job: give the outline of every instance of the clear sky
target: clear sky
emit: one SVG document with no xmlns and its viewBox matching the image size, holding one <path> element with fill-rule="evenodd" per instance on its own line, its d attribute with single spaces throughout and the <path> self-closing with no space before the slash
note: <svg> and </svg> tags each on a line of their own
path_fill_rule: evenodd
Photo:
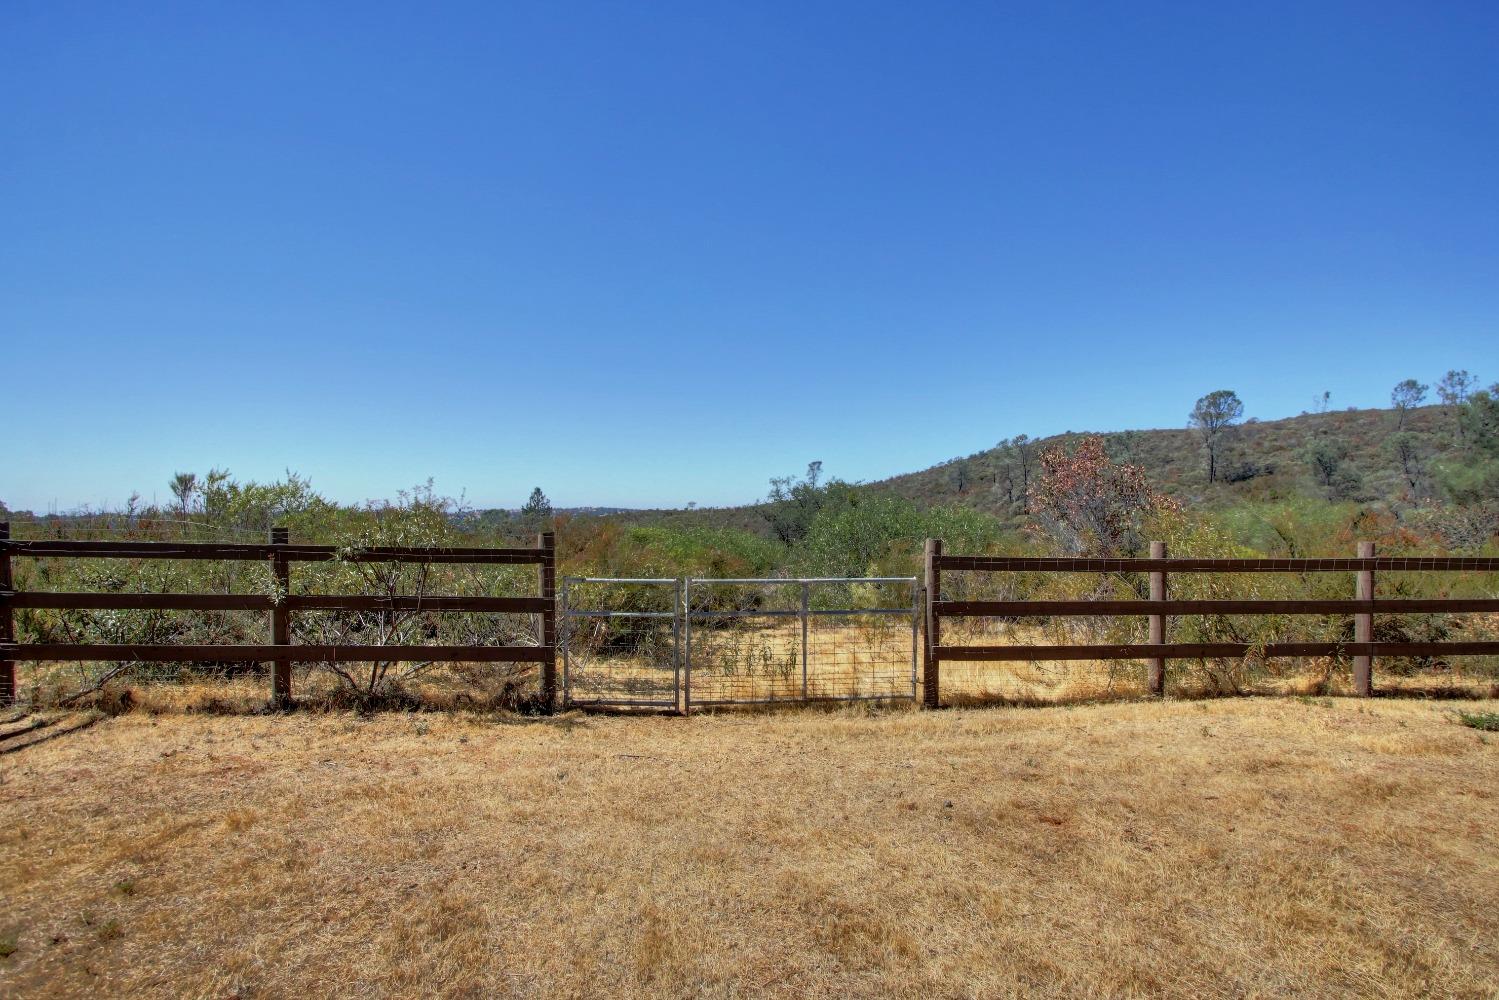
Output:
<svg viewBox="0 0 1499 1000">
<path fill-rule="evenodd" d="M 3 393 L 0 498 L 16 509 L 118 504 L 133 490 L 164 499 L 172 471 L 224 466 L 243 478 L 274 478 L 290 467 L 339 500 L 382 497 L 426 478 L 479 506 L 518 506 L 537 484 L 559 505 L 722 504 L 763 496 L 766 479 L 823 459 L 830 474 L 869 480 L 930 465 L 1016 433 L 1181 425 L 1199 394 L 1233 387 L 1260 418 L 1297 414 L 1325 389 L 1335 405 L 1385 405 L 1393 382 L 1463 367 L 1499 380 L 1499 3 L 1491 3 L 743 3 L 135 4 L 10 0 L 0 5 L 0 377 Z"/>
</svg>

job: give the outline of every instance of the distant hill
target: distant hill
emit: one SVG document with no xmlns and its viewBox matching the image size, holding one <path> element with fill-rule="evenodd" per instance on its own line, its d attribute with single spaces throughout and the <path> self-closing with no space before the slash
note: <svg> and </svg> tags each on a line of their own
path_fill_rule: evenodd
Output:
<svg viewBox="0 0 1499 1000">
<path fill-rule="evenodd" d="M 1140 465 L 1156 488 L 1192 506 L 1221 506 L 1245 499 L 1274 499 L 1300 495 L 1361 500 L 1390 500 L 1402 495 L 1405 485 L 1398 460 L 1390 453 L 1388 441 L 1396 431 L 1398 416 L 1394 409 L 1361 409 L 1312 413 L 1276 420 L 1249 419 L 1229 430 L 1218 481 L 1208 484 L 1205 452 L 1197 432 L 1187 428 L 1098 432 L 1114 460 Z M 1021 482 L 1015 450 L 996 447 L 934 465 L 926 469 L 860 485 L 863 490 L 896 494 L 923 506 L 958 504 L 1004 516 L 1014 513 Z M 768 534 L 760 503 L 734 507 L 624 511 L 612 517 L 632 524 L 669 524 L 675 527 L 738 528 Z M 1407 411 L 1402 429 L 1415 435 L 1427 465 L 1452 447 L 1455 424 L 1451 413 L 1439 405 Z M 1334 452 L 1347 450 L 1339 462 L 1338 481 L 1331 486 L 1321 479 L 1308 458 L 1308 449 L 1319 442 L 1332 444 Z M 1040 452 L 1058 445 L 1069 445 L 1092 431 L 1059 434 L 1031 442 L 1031 478 L 1038 474 Z"/>
<path fill-rule="evenodd" d="M 1267 499 L 1303 494 L 1326 497 L 1332 492 L 1350 499 L 1394 499 L 1404 487 L 1400 462 L 1390 453 L 1388 441 L 1396 433 L 1397 413 L 1391 409 L 1361 409 L 1315 413 L 1268 421 L 1251 419 L 1229 430 L 1225 453 L 1219 464 L 1219 481 L 1209 484 L 1205 453 L 1198 432 L 1186 428 L 1100 432 L 1113 459 L 1142 466 L 1153 486 L 1192 505 L 1217 505 L 1249 497 Z M 1018 459 L 1013 449 L 992 448 L 936 465 L 927 469 L 867 484 L 869 489 L 892 492 L 922 504 L 955 503 L 1001 513 L 1007 509 L 1008 478 L 1014 476 Z M 1438 456 L 1452 446 L 1454 422 L 1451 414 L 1439 405 L 1407 411 L 1403 429 L 1414 434 L 1427 458 Z M 1330 487 L 1320 477 L 1308 457 L 1308 450 L 1319 441 L 1347 451 L 1339 464 L 1339 482 Z M 1052 446 L 1070 443 L 1089 432 L 1070 432 L 1033 442 L 1035 455 Z"/>
</svg>

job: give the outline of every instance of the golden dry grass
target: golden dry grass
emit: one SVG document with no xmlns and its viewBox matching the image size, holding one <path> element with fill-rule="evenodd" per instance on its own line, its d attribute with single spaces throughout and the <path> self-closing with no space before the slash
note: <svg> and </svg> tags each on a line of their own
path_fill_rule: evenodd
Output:
<svg viewBox="0 0 1499 1000">
<path fill-rule="evenodd" d="M 1456 725 L 1447 707 L 1430 701 L 1253 699 L 1020 710 L 797 712 L 676 718 L 561 717 L 550 721 L 455 715 L 216 717 L 131 713 L 0 760 L 0 936 L 15 947 L 0 963 L 0 994 L 8 996 L 450 996 L 841 995 L 1496 996 L 1499 982 L 1499 740 Z"/>
<path fill-rule="evenodd" d="M 1143 661 L 984 662 L 948 661 L 941 666 L 943 704 L 1072 704 L 1143 698 L 1147 693 Z M 802 697 L 800 622 L 792 620 L 768 626 L 752 619 L 737 628 L 695 631 L 692 678 L 694 705 L 715 701 L 796 701 Z M 871 616 L 855 622 L 816 620 L 809 633 L 807 692 L 811 698 L 910 698 L 912 643 L 909 620 L 894 616 Z M 1167 692 L 1180 698 L 1235 694 L 1346 694 L 1352 691 L 1349 664 L 1320 658 L 1275 659 L 1265 663 L 1170 661 Z M 670 630 L 663 629 L 646 652 L 602 652 L 586 640 L 577 642 L 571 658 L 572 691 L 575 701 L 681 703 L 672 669 L 675 653 Z M 419 706 L 446 710 L 514 706 L 513 689 L 533 693 L 540 687 L 536 666 L 527 664 L 433 664 L 401 684 L 404 694 Z M 269 681 L 262 673 L 215 680 L 205 676 L 170 679 L 175 673 L 143 665 L 110 687 L 112 698 L 128 688 L 135 703 L 167 710 L 250 712 L 266 705 Z M 1386 659 L 1376 663 L 1375 682 L 1379 690 L 1440 698 L 1499 697 L 1499 681 L 1490 658 L 1457 658 L 1439 669 L 1397 674 Z M 18 671 L 22 691 L 36 691 L 40 704 L 53 704 L 57 694 L 78 690 L 98 665 L 26 663 Z M 1009 623 L 999 630 L 949 629 L 949 643 L 1046 644 L 1067 638 L 1040 626 Z M 318 706 L 348 704 L 333 674 L 298 667 L 293 685 L 298 700 Z M 1075 642 L 1093 641 L 1079 633 Z"/>
<path fill-rule="evenodd" d="M 1144 662 L 1105 661 L 1007 662 L 949 661 L 942 665 L 942 698 L 946 704 L 1064 704 L 1140 698 L 1148 695 Z M 767 627 L 756 624 L 699 637 L 693 655 L 692 686 L 695 705 L 716 699 L 794 700 L 802 696 L 799 623 Z M 811 632 L 807 693 L 814 698 L 892 698 L 912 695 L 910 624 L 887 620 L 863 625 L 818 624 Z M 1323 658 L 1277 659 L 1264 663 L 1171 661 L 1168 672 L 1170 694 L 1195 697 L 1237 693 L 1282 694 L 1344 694 L 1353 691 L 1349 667 Z M 579 652 L 572 657 L 572 691 L 576 699 L 673 701 L 670 645 L 650 657 Z M 1459 658 L 1442 670 L 1397 675 L 1382 662 L 1376 669 L 1376 686 L 1387 692 L 1403 691 L 1438 697 L 1492 697 L 1499 694 L 1493 671 Z M 1047 644 L 1057 637 L 1040 627 L 1010 624 L 1002 633 L 969 633 L 955 643 Z"/>
</svg>

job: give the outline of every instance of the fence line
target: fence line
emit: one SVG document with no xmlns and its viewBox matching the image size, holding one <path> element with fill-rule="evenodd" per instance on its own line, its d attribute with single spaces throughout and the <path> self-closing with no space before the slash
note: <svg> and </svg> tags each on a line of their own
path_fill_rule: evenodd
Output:
<svg viewBox="0 0 1499 1000">
<path fill-rule="evenodd" d="M 1382 656 L 1499 655 L 1499 642 L 1374 642 L 1373 614 L 1499 612 L 1499 599 L 1376 599 L 1375 571 L 1499 572 L 1499 557 L 1375 557 L 1373 542 L 1359 542 L 1356 558 L 1238 559 L 1167 558 L 1165 542 L 1151 542 L 1151 558 L 1110 558 L 992 557 L 944 555 L 942 540 L 929 538 L 925 547 L 926 596 L 923 704 L 930 709 L 940 705 L 940 677 L 942 661 L 1148 660 L 1148 685 L 1153 696 L 1164 693 L 1167 660 L 1175 658 L 1219 658 L 1257 656 L 1352 656 L 1355 692 L 1362 697 L 1372 694 L 1373 659 Z M 942 599 L 942 571 L 1088 573 L 1148 572 L 1150 600 L 950 601 Z M 1053 616 L 1146 616 L 1150 619 L 1148 643 L 954 646 L 942 644 L 942 619 L 966 617 L 1048 617 Z M 1168 615 L 1285 614 L 1322 614 L 1353 612 L 1355 633 L 1353 642 L 1207 643 L 1171 643 L 1165 640 Z M 1355 596 L 1349 600 L 1169 600 L 1168 572 L 1213 573 L 1268 572 L 1355 572 Z"/>
<path fill-rule="evenodd" d="M 858 652 L 814 645 L 815 620 L 856 620 L 859 615 L 886 624 L 911 614 L 911 695 L 896 693 L 892 649 L 869 651 L 882 693 L 857 692 L 849 697 L 911 697 L 915 693 L 917 655 L 922 663 L 921 702 L 928 708 L 941 703 L 941 666 L 944 661 L 1145 660 L 1150 693 L 1163 695 L 1169 659 L 1302 656 L 1351 657 L 1355 693 L 1371 695 L 1377 656 L 1499 655 L 1499 641 L 1375 641 L 1372 616 L 1456 612 L 1499 613 L 1497 598 L 1382 598 L 1375 595 L 1379 572 L 1499 572 L 1499 557 L 1379 557 L 1372 542 L 1361 542 L 1351 558 L 1172 558 L 1163 542 L 1151 542 L 1149 558 L 990 557 L 945 554 L 941 539 L 928 539 L 924 548 L 924 598 L 914 578 L 611 580 L 575 579 L 568 583 L 673 585 L 672 612 L 572 609 L 571 619 L 670 617 L 673 633 L 671 705 L 690 707 L 841 697 L 813 687 L 814 662 L 827 655 L 858 682 Z M 285 529 L 273 528 L 268 543 L 13 540 L 8 522 L 0 522 L 0 705 L 16 700 L 15 661 L 265 662 L 272 665 L 272 700 L 290 701 L 293 662 L 534 662 L 541 665 L 541 701 L 550 710 L 557 702 L 557 613 L 555 536 L 543 532 L 534 548 L 380 547 L 354 548 L 292 544 Z M 276 582 L 276 595 L 237 594 L 17 592 L 12 565 L 15 558 L 242 560 L 268 562 Z M 270 644 L 225 645 L 16 642 L 14 612 L 17 608 L 266 612 L 270 619 Z M 538 595 L 518 597 L 291 594 L 292 563 L 327 561 L 536 565 Z M 536 645 L 403 645 L 293 644 L 291 617 L 301 611 L 466 612 L 536 615 Z M 943 572 L 1012 573 L 1147 573 L 1150 597 L 1136 600 L 950 600 L 943 598 Z M 951 645 L 942 642 L 946 619 L 1053 617 L 1147 617 L 1146 643 Z M 1352 615 L 1353 641 L 1283 642 L 1169 642 L 1171 615 Z M 1172 599 L 1169 586 L 1172 573 L 1352 573 L 1353 597 L 1298 600 Z M 755 651 L 777 675 L 753 691 L 736 660 L 717 675 L 710 669 L 710 650 L 701 650 L 704 667 L 693 667 L 694 630 L 703 643 L 737 629 L 754 630 L 765 648 Z M 823 607 L 812 602 L 814 587 L 910 585 L 913 606 Z M 768 602 L 766 588 L 797 588 L 796 601 Z M 780 643 L 762 635 L 779 621 L 790 627 Z M 754 599 L 732 600 L 732 588 L 760 588 Z M 693 695 L 694 669 L 708 689 Z M 709 598 L 716 592 L 727 602 L 718 607 Z"/>
<path fill-rule="evenodd" d="M 541 697 L 548 710 L 556 703 L 555 612 L 555 536 L 551 531 L 538 535 L 536 548 L 383 547 L 349 548 L 290 544 L 286 528 L 272 528 L 268 544 L 38 540 L 11 540 L 9 522 L 0 522 L 0 705 L 13 703 L 16 695 L 15 660 L 42 661 L 134 660 L 156 662 L 265 662 L 273 664 L 272 701 L 286 704 L 291 698 L 291 667 L 294 662 L 529 662 L 542 664 Z M 269 561 L 277 584 L 278 595 L 231 595 L 16 592 L 11 563 L 14 558 L 65 558 L 194 559 Z M 16 643 L 13 612 L 15 608 L 268 611 L 271 618 L 271 644 L 257 645 Z M 459 611 L 536 614 L 541 618 L 537 645 L 312 645 L 291 643 L 291 615 L 306 610 L 384 611 Z M 539 597 L 291 595 L 291 563 L 325 561 L 537 565 Z"/>
</svg>

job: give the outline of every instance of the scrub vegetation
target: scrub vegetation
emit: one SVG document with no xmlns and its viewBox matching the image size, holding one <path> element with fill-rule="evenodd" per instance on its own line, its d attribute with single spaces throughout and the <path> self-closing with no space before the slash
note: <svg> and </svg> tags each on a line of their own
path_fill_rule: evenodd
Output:
<svg viewBox="0 0 1499 1000">
<path fill-rule="evenodd" d="M 174 476 L 170 506 L 129 502 L 124 510 L 47 516 L 10 512 L 13 536 L 262 541 L 272 526 L 286 526 L 295 541 L 357 549 L 369 545 L 514 545 L 554 529 L 561 575 L 641 577 L 898 576 L 919 574 L 923 539 L 942 537 L 949 553 L 1139 555 L 1154 538 L 1180 556 L 1350 556 L 1357 540 L 1373 540 L 1382 555 L 1499 553 L 1499 386 L 1482 389 L 1470 374 L 1455 370 L 1437 382 L 1438 404 L 1425 406 L 1429 387 L 1411 378 L 1393 388 L 1391 410 L 1333 412 L 1325 395 L 1307 415 L 1275 422 L 1241 421 L 1244 405 L 1232 390 L 1211 391 L 1190 411 L 1188 429 L 1004 440 L 997 448 L 910 477 L 862 485 L 827 476 L 816 461 L 800 476 L 773 477 L 766 500 L 746 508 L 665 512 L 557 512 L 539 486 L 517 510 L 476 510 L 424 483 L 388 502 L 340 507 L 295 473 L 271 483 L 245 482 L 220 469 Z M 267 616 L 245 612 L 73 611 L 22 608 L 16 613 L 20 641 L 159 643 L 264 642 Z M 15 566 L 20 589 L 274 593 L 269 567 L 244 563 L 19 559 Z M 324 612 L 295 615 L 295 643 L 512 643 L 535 641 L 528 616 L 417 612 Z M 531 568 L 336 562 L 298 565 L 294 586 L 311 593 L 501 595 L 528 593 L 536 583 Z M 1340 641 L 1353 638 L 1349 616 L 1186 616 L 1173 621 L 1173 637 L 1182 642 Z M 971 579 L 953 572 L 944 580 L 947 597 L 1032 599 L 1146 597 L 1144 576 L 993 575 Z M 202 680 L 203 667 L 120 663 L 27 667 L 22 690 L 35 705 L 78 704 L 107 682 Z M 469 683 L 468 671 L 426 664 L 349 668 L 327 663 L 322 690 L 338 705 L 408 704 L 423 681 L 441 673 L 455 690 Z M 1347 574 L 1178 576 L 1172 590 L 1180 598 L 1340 598 L 1353 592 Z M 952 631 L 948 641 L 1012 641 L 1029 634 L 1049 642 L 1139 642 L 1144 619 L 1061 618 L 1015 623 L 976 620 Z M 1382 642 L 1494 638 L 1496 615 L 1380 615 L 1374 637 Z M 1185 662 L 1174 675 L 1187 691 L 1241 692 L 1283 680 L 1284 665 Z M 1381 594 L 1404 597 L 1493 596 L 1494 575 L 1382 574 Z M 1385 676 L 1458 680 L 1482 693 L 1499 675 L 1499 665 L 1480 657 L 1456 663 L 1419 660 L 1381 662 Z M 530 667 L 486 667 L 478 702 L 524 708 Z M 1329 690 L 1338 689 L 1342 663 L 1295 663 Z M 1134 693 L 1128 667 L 1111 669 L 1106 691 Z M 1002 691 L 1018 667 L 990 667 Z M 254 665 L 207 671 L 231 676 Z"/>
</svg>

